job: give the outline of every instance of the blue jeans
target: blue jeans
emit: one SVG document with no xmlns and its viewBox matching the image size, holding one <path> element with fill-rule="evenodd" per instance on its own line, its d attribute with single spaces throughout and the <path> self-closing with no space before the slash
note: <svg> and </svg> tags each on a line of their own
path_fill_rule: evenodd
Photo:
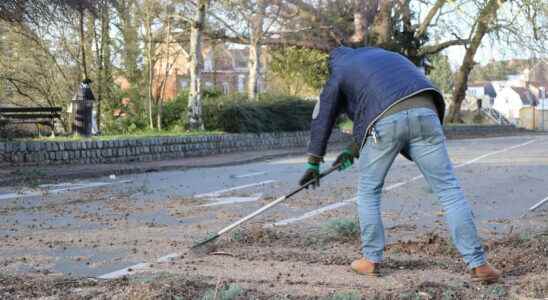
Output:
<svg viewBox="0 0 548 300">
<path fill-rule="evenodd" d="M 433 110 L 425 108 L 416 108 L 397 113 L 381 119 L 373 126 L 377 136 L 376 143 L 372 137 L 368 137 L 360 156 L 359 165 L 360 174 L 357 201 L 361 232 L 362 244 L 362 254 L 368 260 L 374 262 L 382 262 L 385 243 L 384 229 L 380 211 L 380 203 L 385 177 L 394 160 L 401 150 L 405 150 L 417 165 L 432 189 L 437 195 L 445 213 L 453 243 L 463 257 L 469 268 L 474 268 L 486 262 L 484 251 L 480 243 L 474 222 L 471 208 L 461 189 L 458 181 L 454 174 L 453 167 L 448 155 L 443 130 L 438 117 Z"/>
</svg>

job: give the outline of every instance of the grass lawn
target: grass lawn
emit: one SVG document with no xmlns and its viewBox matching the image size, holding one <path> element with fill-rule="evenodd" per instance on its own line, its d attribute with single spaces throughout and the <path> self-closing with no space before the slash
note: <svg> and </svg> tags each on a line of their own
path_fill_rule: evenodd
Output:
<svg viewBox="0 0 548 300">
<path fill-rule="evenodd" d="M 106 140 L 131 139 L 150 138 L 158 137 L 181 136 L 190 136 L 213 135 L 221 135 L 225 133 L 221 131 L 140 131 L 142 132 L 130 133 L 126 134 L 108 135 L 93 136 L 89 137 L 75 136 L 65 136 L 47 137 L 43 137 L 12 139 L 0 139 L 0 141 L 17 141 L 21 142 L 30 141 L 69 141 Z"/>
</svg>

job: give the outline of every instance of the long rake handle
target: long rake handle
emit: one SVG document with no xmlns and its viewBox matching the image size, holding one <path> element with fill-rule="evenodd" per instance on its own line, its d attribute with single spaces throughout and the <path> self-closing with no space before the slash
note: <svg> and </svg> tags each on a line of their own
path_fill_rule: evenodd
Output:
<svg viewBox="0 0 548 300">
<path fill-rule="evenodd" d="M 239 220 L 220 230 L 215 236 L 219 236 L 231 230 L 245 222 L 253 218 L 289 198 L 294 195 L 311 185 L 316 180 L 311 180 L 303 185 L 295 189 L 290 193 L 275 200 L 264 206 L 252 213 Z M 324 177 L 336 170 L 340 167 L 340 164 L 337 164 L 326 171 L 320 174 L 320 178 Z"/>
</svg>

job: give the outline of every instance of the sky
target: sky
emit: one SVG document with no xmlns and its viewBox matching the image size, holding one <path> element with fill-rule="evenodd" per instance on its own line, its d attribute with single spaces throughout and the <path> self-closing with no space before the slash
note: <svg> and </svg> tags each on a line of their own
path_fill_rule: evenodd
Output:
<svg viewBox="0 0 548 300">
<path fill-rule="evenodd" d="M 504 4 L 498 11 L 497 18 L 506 23 L 511 22 L 515 25 L 511 27 L 519 34 L 513 35 L 508 35 L 508 31 L 500 32 L 498 37 L 493 33 L 483 37 L 481 46 L 475 55 L 474 60 L 482 65 L 484 65 L 493 60 L 506 60 L 515 58 L 524 59 L 535 57 L 548 57 L 548 44 L 547 40 L 534 42 L 538 48 L 544 47 L 544 50 L 531 51 L 527 46 L 531 42 L 532 30 L 528 23 L 523 9 L 518 4 L 509 2 Z M 442 10 L 443 16 L 439 18 L 436 28 L 433 28 L 432 37 L 437 40 L 442 41 L 454 39 L 456 34 L 462 38 L 467 38 L 470 33 L 470 29 L 477 18 L 478 8 L 473 2 L 469 1 L 458 2 L 449 0 Z M 449 62 L 453 69 L 457 69 L 460 65 L 465 54 L 465 50 L 464 46 L 453 46 L 442 52 L 449 57 Z M 419 4 L 416 8 L 421 17 L 425 15 L 431 8 L 429 5 Z M 548 21 L 545 17 L 538 19 L 539 23 L 547 24 L 543 27 L 545 35 L 548 27 Z M 517 29 L 517 25 L 521 26 Z"/>
<path fill-rule="evenodd" d="M 492 60 L 501 61 L 499 60 L 520 59 L 528 59 L 534 57 L 541 57 L 548 58 L 548 53 L 532 53 L 526 49 L 511 49 L 499 43 L 494 43 L 485 38 L 481 46 L 478 50 L 474 58 L 475 61 L 482 65 L 485 65 Z M 449 62 L 453 70 L 456 70 L 461 64 L 465 54 L 465 50 L 464 46 L 453 46 L 443 51 L 443 54 L 447 55 L 449 59 Z"/>
<path fill-rule="evenodd" d="M 490 43 L 483 43 L 488 45 L 484 45 L 479 48 L 475 56 L 474 60 L 483 66 L 492 60 L 505 60 L 515 58 L 527 58 L 527 56 L 520 56 L 514 53 L 508 53 L 504 54 L 497 50 L 497 47 L 493 47 Z M 443 53 L 448 56 L 450 64 L 453 70 L 456 70 L 461 64 L 465 54 L 465 50 L 464 46 L 454 46 L 445 50 Z"/>
</svg>

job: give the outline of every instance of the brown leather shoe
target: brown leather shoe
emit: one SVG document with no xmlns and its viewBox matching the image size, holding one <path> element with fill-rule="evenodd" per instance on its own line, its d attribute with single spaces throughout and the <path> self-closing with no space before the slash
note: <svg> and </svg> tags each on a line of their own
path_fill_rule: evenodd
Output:
<svg viewBox="0 0 548 300">
<path fill-rule="evenodd" d="M 362 258 L 357 260 L 353 261 L 351 265 L 351 268 L 355 273 L 372 277 L 379 277 L 380 275 L 379 271 L 378 270 L 378 264 L 374 263 Z"/>
<path fill-rule="evenodd" d="M 477 282 L 488 284 L 494 283 L 500 279 L 500 272 L 488 264 L 485 264 L 475 268 L 471 270 L 472 281 Z"/>
</svg>

